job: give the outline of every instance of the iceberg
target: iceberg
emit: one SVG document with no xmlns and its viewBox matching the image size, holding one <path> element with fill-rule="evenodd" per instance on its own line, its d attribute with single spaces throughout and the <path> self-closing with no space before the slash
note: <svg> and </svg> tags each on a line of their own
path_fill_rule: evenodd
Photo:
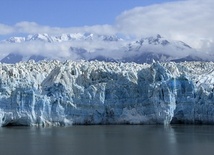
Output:
<svg viewBox="0 0 214 155">
<path fill-rule="evenodd" d="M 67 61 L 63 62 L 57 61 L 44 61 L 38 62 L 30 61 L 28 62 L 22 62 L 14 64 L 0 64 L 0 126 L 17 125 L 22 125 L 31 126 L 35 125 L 42 126 L 51 126 L 79 124 L 168 124 L 173 123 L 214 124 L 214 102 L 213 98 L 214 74 L 214 62 L 184 62 L 180 63 L 170 62 L 164 63 L 154 62 L 150 64 L 122 63 L 91 61 L 80 61 L 76 62 L 72 61 Z"/>
</svg>

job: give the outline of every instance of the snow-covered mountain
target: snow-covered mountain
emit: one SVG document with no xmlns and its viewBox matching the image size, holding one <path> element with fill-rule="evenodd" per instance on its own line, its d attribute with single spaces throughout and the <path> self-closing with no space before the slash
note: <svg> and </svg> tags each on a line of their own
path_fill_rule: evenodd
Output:
<svg viewBox="0 0 214 155">
<path fill-rule="evenodd" d="M 109 63 L 96 61 L 94 62 L 82 61 L 78 62 L 68 61 L 64 62 L 54 61 L 43 61 L 36 63 L 32 61 L 28 62 L 23 62 L 15 64 L 0 64 L 0 126 L 13 125 L 61 125 L 84 124 L 156 124 L 182 123 L 205 124 L 214 124 L 213 114 L 214 115 L 214 62 L 190 62 L 176 63 L 172 62 L 162 63 L 157 62 L 150 64 L 122 63 Z"/>
<path fill-rule="evenodd" d="M 0 46 L 9 45 L 14 46 L 14 50 L 0 60 L 4 63 L 14 63 L 22 61 L 27 61 L 31 59 L 37 61 L 45 59 L 51 60 L 52 59 L 62 60 L 63 61 L 68 59 L 73 60 L 95 60 L 115 62 L 123 62 L 150 63 L 154 60 L 162 62 L 174 61 L 179 62 L 193 60 L 191 61 L 205 60 L 197 56 L 197 51 L 188 45 L 181 41 L 168 40 L 158 35 L 150 37 L 145 37 L 135 41 L 128 40 L 120 38 L 116 36 L 98 35 L 93 34 L 89 33 L 77 33 L 73 34 L 63 34 L 59 36 L 51 36 L 47 34 L 40 34 L 30 35 L 26 37 L 12 37 L 6 40 L 0 42 Z M 31 52 L 31 50 L 33 51 L 38 47 L 40 47 L 39 51 L 35 52 Z M 16 51 L 18 46 L 18 52 Z M 57 49 L 58 47 L 58 51 L 54 51 Z M 25 51 L 26 50 L 30 52 Z"/>
<path fill-rule="evenodd" d="M 79 41 L 88 40 L 93 40 L 114 41 L 118 41 L 123 39 L 116 37 L 118 36 L 97 35 L 90 33 L 79 33 L 67 34 L 63 34 L 59 36 L 51 36 L 45 33 L 43 34 L 28 35 L 27 37 L 12 37 L 8 39 L 2 41 L 2 42 L 17 43 L 33 41 L 37 41 L 50 42 L 59 42 L 70 41 L 81 40 Z"/>
<path fill-rule="evenodd" d="M 128 44 L 128 49 L 126 50 L 126 54 L 124 58 L 125 62 L 131 62 L 133 61 L 138 63 L 147 62 L 145 63 L 150 63 L 154 60 L 162 62 L 175 61 L 177 61 L 182 62 L 178 60 L 186 61 L 188 56 L 193 58 L 193 60 L 198 60 L 198 56 L 193 56 L 197 51 L 192 48 L 188 45 L 181 41 L 169 41 L 162 37 L 158 34 L 157 36 L 143 38 L 137 41 Z M 192 56 L 188 55 L 192 53 Z"/>
</svg>

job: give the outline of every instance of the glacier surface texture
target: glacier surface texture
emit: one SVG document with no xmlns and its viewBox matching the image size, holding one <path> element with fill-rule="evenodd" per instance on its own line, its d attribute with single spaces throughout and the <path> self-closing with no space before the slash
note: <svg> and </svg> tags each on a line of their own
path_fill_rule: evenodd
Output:
<svg viewBox="0 0 214 155">
<path fill-rule="evenodd" d="M 64 62 L 54 61 L 43 61 L 38 63 L 32 62 L 23 62 L 15 64 L 0 64 L 0 126 L 15 125 L 37 125 L 41 126 L 56 125 L 89 124 L 168 124 L 173 123 L 210 124 L 214 124 L 214 97 L 213 93 L 214 85 L 214 62 L 190 62 L 176 63 L 172 62 L 164 63 L 155 62 L 151 64 L 119 63 L 91 62 L 80 61 L 76 62 L 68 61 Z"/>
</svg>

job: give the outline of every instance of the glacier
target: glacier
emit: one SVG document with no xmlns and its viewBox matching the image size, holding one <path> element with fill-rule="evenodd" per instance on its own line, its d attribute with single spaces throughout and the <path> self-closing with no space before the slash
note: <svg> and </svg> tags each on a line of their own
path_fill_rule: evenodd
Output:
<svg viewBox="0 0 214 155">
<path fill-rule="evenodd" d="M 213 93 L 214 87 L 214 62 L 184 62 L 180 63 L 170 62 L 165 63 L 153 62 L 152 64 L 120 63 L 93 61 L 68 61 L 62 62 L 54 60 L 52 61 L 46 61 L 36 62 L 32 61 L 13 64 L 0 63 L 0 126 L 17 125 L 22 125 L 31 126 L 35 125 L 42 126 L 66 126 L 74 124 L 164 124 L 177 123 L 200 124 L 214 124 L 214 97 Z"/>
</svg>

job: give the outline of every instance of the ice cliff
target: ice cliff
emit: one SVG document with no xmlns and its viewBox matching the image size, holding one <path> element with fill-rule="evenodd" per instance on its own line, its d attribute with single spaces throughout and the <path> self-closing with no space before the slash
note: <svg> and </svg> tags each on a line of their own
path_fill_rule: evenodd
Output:
<svg viewBox="0 0 214 155">
<path fill-rule="evenodd" d="M 166 63 L 161 63 L 155 62 L 151 64 L 120 63 L 90 62 L 81 61 L 77 62 L 68 61 L 64 62 L 54 61 L 43 61 L 38 63 L 32 62 L 23 62 L 15 64 L 0 64 L 0 126 L 13 125 L 60 125 L 83 124 L 156 124 L 183 123 L 195 123 L 214 124 L 214 97 L 213 93 L 214 83 L 214 62 L 190 62 L 176 63 L 172 62 Z"/>
</svg>

